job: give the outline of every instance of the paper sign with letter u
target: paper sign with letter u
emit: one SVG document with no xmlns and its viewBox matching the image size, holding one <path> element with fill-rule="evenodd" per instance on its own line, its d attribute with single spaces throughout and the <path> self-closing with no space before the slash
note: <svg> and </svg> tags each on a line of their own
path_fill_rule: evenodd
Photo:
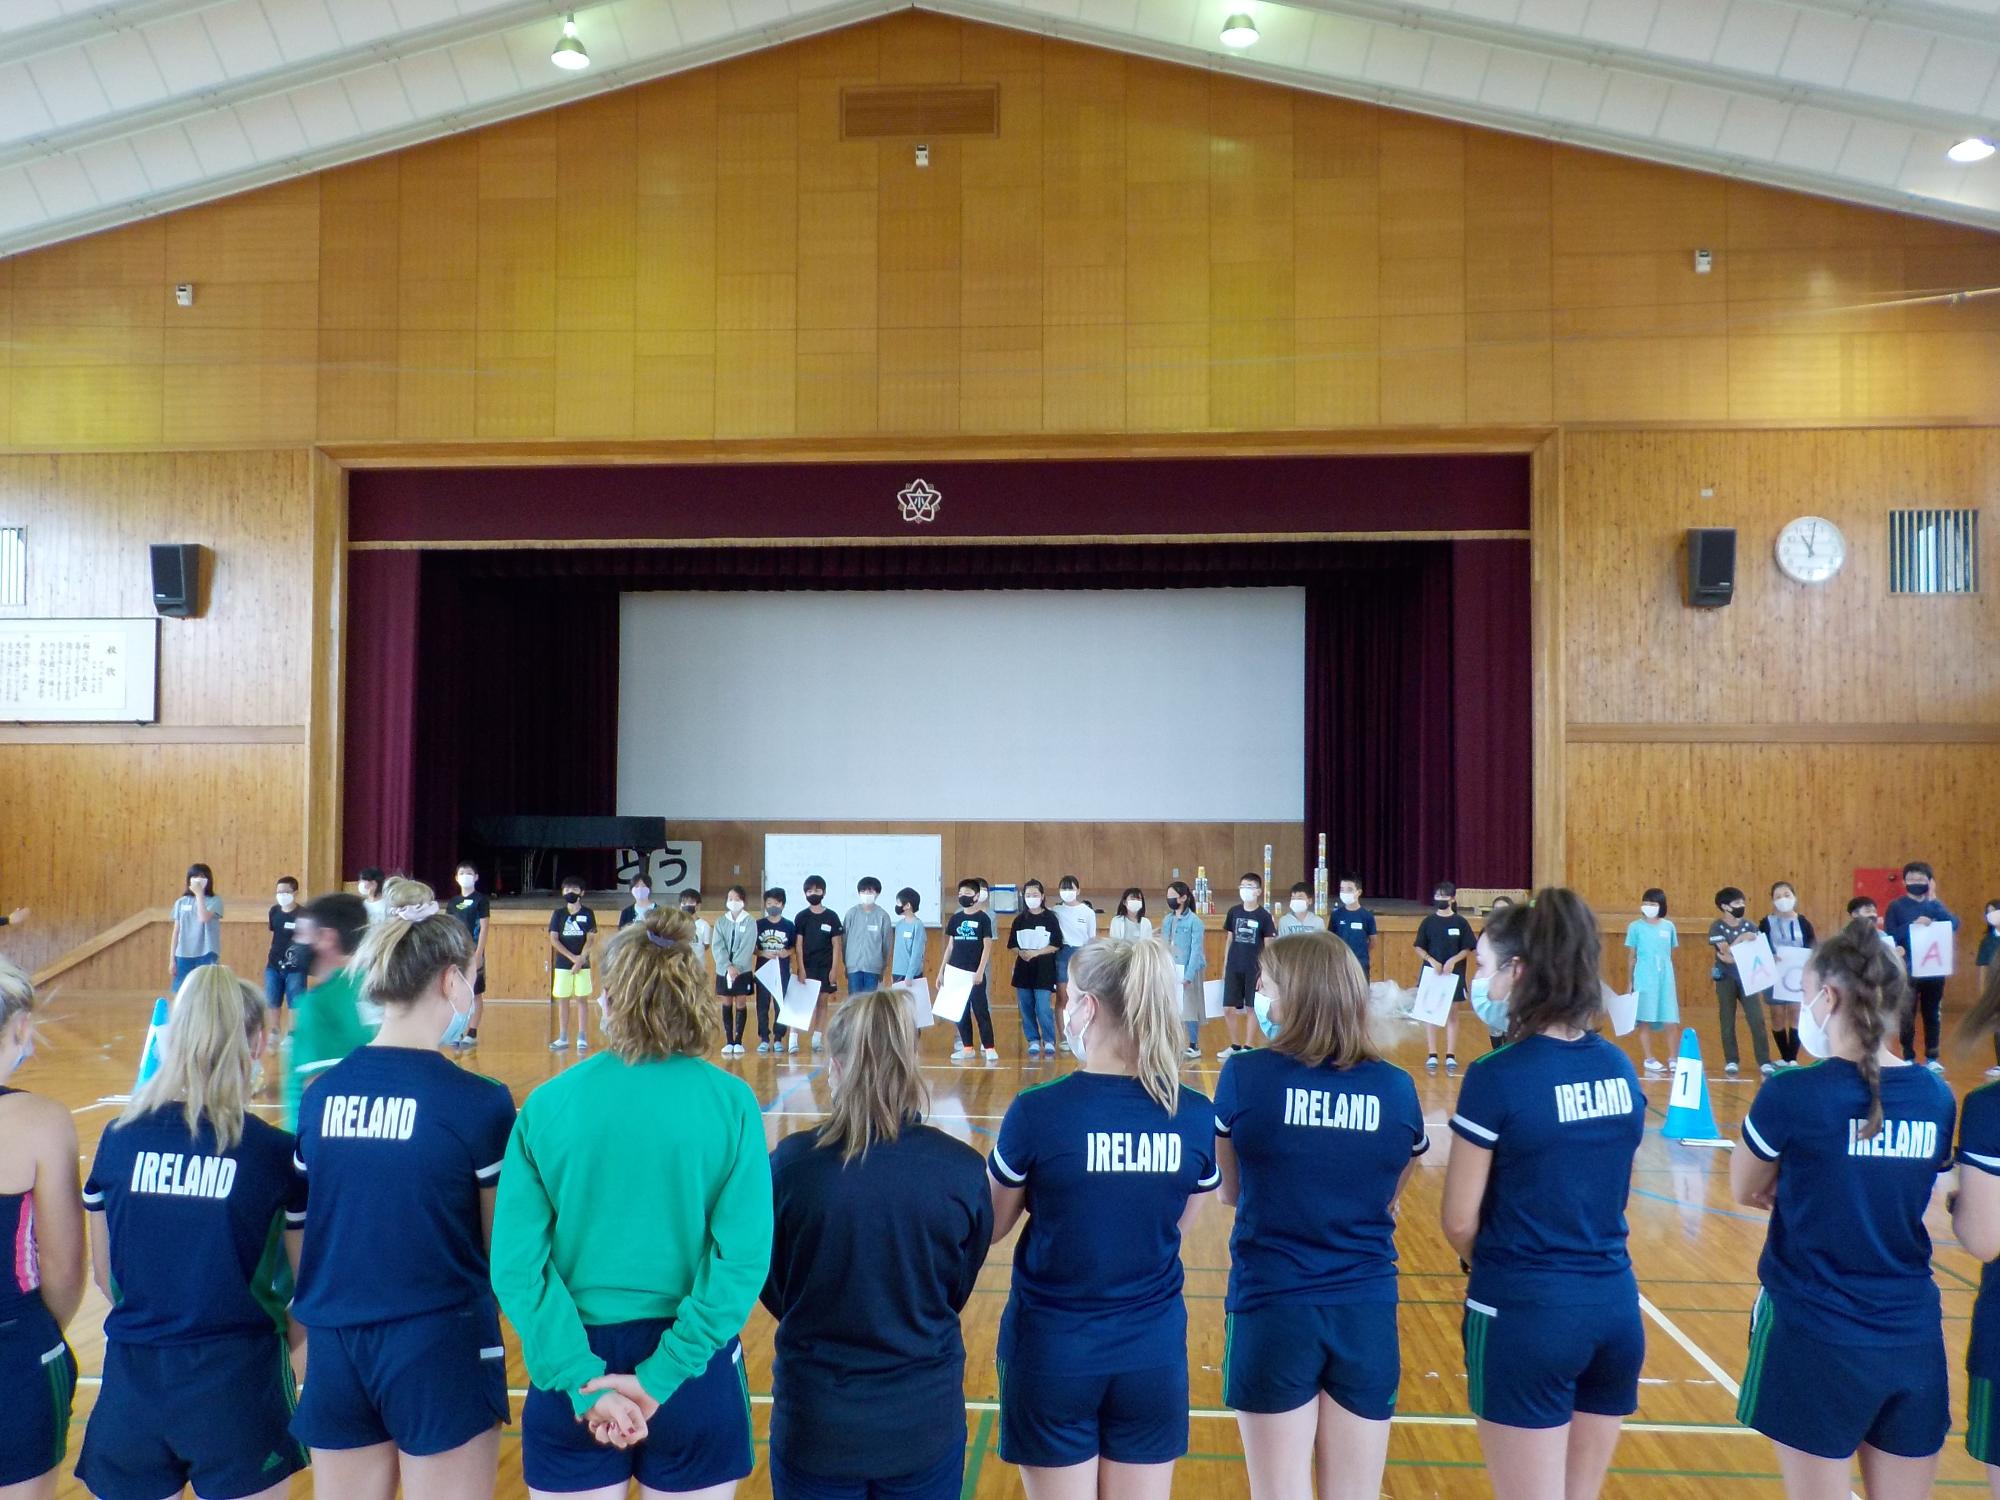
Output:
<svg viewBox="0 0 2000 1500">
<path fill-rule="evenodd" d="M 1949 977 L 1953 972 L 1955 923 L 1935 919 L 1927 925 L 1912 925 L 1908 932 L 1909 972 L 1912 978 Z"/>
<path fill-rule="evenodd" d="M 1779 974 L 1778 965 L 1768 940 L 1761 932 L 1731 945 L 1741 991 L 1746 995 L 1773 990 L 1777 985 Z"/>
</svg>

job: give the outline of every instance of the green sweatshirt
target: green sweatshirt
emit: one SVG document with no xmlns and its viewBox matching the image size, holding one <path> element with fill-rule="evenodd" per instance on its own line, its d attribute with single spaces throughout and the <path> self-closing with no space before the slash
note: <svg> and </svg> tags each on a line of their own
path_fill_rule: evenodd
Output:
<svg viewBox="0 0 2000 1500">
<path fill-rule="evenodd" d="M 537 1087 L 521 1107 L 500 1174 L 490 1255 L 492 1283 L 501 1306 L 520 1335 L 528 1374 L 535 1387 L 568 1392 L 579 1417 L 596 1402 L 579 1388 L 607 1371 L 588 1344 L 585 1328 L 661 1317 L 675 1320 L 635 1373 L 646 1392 L 663 1404 L 743 1328 L 767 1277 L 773 1234 L 772 1188 L 762 1114 L 748 1084 L 698 1058 L 680 1057 L 632 1065 L 607 1049 Z"/>
<path fill-rule="evenodd" d="M 372 1039 L 378 1027 L 365 1021 L 361 1013 L 361 987 L 358 975 L 351 968 L 342 968 L 297 999 L 294 1023 L 285 1060 L 285 1129 L 296 1131 L 299 1106 L 305 1089 L 323 1072 Z"/>
</svg>

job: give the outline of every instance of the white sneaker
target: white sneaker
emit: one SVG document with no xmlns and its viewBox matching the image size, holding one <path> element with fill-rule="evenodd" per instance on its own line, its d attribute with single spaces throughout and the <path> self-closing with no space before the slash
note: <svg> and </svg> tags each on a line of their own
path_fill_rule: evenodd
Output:
<svg viewBox="0 0 2000 1500">
<path fill-rule="evenodd" d="M 1740 1073 L 1739 1065 L 1735 1062 L 1727 1062 L 1724 1068 L 1724 1072 L 1727 1076 L 1734 1077 Z"/>
<path fill-rule="evenodd" d="M 1234 1055 L 1236 1049 L 1231 1045 L 1225 1045 L 1215 1053 L 1216 1060 L 1223 1061 Z"/>
<path fill-rule="evenodd" d="M 549 1044 L 549 1050 L 554 1051 L 566 1050 L 569 1044 L 566 1036 L 559 1036 Z"/>
<path fill-rule="evenodd" d="M 1191 1062 L 1199 1061 L 1202 1055 L 1199 1048 L 1194 1046 L 1189 1046 L 1184 1049 L 1182 1054 L 1184 1061 Z M 2000 1067 L 1994 1070 L 1995 1076 L 2000 1076 Z"/>
<path fill-rule="evenodd" d="M 770 1053 L 772 1049 L 772 1044 L 767 1040 L 760 1040 L 756 1050 L 759 1055 L 765 1055 Z"/>
<path fill-rule="evenodd" d="M 968 1049 L 962 1044 L 954 1045 L 949 1059 L 954 1062 L 964 1061 L 969 1055 Z"/>
<path fill-rule="evenodd" d="M 575 1041 L 575 1047 L 578 1053 L 588 1052 L 590 1045 L 586 1037 L 579 1035 Z"/>
<path fill-rule="evenodd" d="M 1663 1074 L 1667 1071 L 1664 1064 L 1655 1058 L 1647 1057 L 1644 1062 L 1644 1070 L 1649 1074 Z"/>
<path fill-rule="evenodd" d="M 1985 1070 L 1985 1076 L 1990 1079 L 2000 1078 L 2000 1063 L 1990 1067 Z"/>
<path fill-rule="evenodd" d="M 797 1033 L 793 1033 L 788 1036 L 786 1043 L 786 1050 L 788 1054 L 795 1054 L 799 1051 Z"/>
<path fill-rule="evenodd" d="M 1945 1070 L 1941 1062 L 1937 1059 L 1930 1059 L 1925 1063 L 1926 1068 L 1933 1073 L 1941 1075 L 1944 1074 Z"/>
<path fill-rule="evenodd" d="M 1426 1063 L 1426 1068 L 1427 1072 L 1434 1073 L 1438 1070 L 1439 1060 L 1437 1054 L 1427 1054 Z"/>
<path fill-rule="evenodd" d="M 989 1047 L 984 1049 L 984 1060 L 988 1063 L 997 1063 L 1000 1059 L 999 1055 L 996 1049 Z"/>
<path fill-rule="evenodd" d="M 1773 1063 L 1768 1062 L 1760 1065 L 1760 1070 L 1763 1076 L 1768 1078 L 1774 1076 L 1777 1070 L 1777 1066 Z"/>
<path fill-rule="evenodd" d="M 1071 1054 L 1073 1050 L 1071 1045 L 1066 1036 L 1060 1043 L 1061 1051 L 1065 1054 Z"/>
<path fill-rule="evenodd" d="M 1445 1060 L 1445 1070 L 1448 1076 L 1457 1074 L 1458 1069 L 1458 1065 L 1454 1054 L 1447 1053 Z"/>
</svg>

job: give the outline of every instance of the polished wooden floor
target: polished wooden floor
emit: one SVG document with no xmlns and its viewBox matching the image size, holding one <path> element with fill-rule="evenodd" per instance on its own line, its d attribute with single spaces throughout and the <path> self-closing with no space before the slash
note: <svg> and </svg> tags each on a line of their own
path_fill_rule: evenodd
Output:
<svg viewBox="0 0 2000 1500">
<path fill-rule="evenodd" d="M 1627 1500 L 1781 1494 L 1769 1444 L 1733 1421 L 1735 1384 L 1741 1374 L 1764 1217 L 1732 1206 L 1726 1192 L 1727 1152 L 1672 1145 L 1650 1133 L 1637 1161 L 1630 1210 L 1632 1248 L 1646 1302 L 1648 1351 L 1639 1413 L 1627 1426 L 1605 1494 Z M 1463 1277 L 1435 1225 L 1442 1171 L 1451 1138 L 1445 1126 L 1457 1081 L 1423 1074 L 1422 1046 L 1412 1035 L 1398 1059 L 1415 1070 L 1436 1143 L 1404 1199 L 1401 1235 L 1404 1380 L 1383 1493 L 1397 1499 L 1488 1494 L 1469 1417 L 1458 1329 Z M 150 1008 L 142 1003 L 58 996 L 52 1004 L 36 1058 L 14 1082 L 72 1105 L 86 1161 L 117 1106 L 99 1101 L 129 1089 Z M 1235 1425 L 1218 1406 L 1230 1211 L 1213 1203 L 1187 1241 L 1185 1254 L 1191 1334 L 1192 1450 L 1176 1481 L 1180 1495 L 1230 1498 L 1248 1493 Z M 954 1067 L 943 1027 L 924 1034 L 937 1122 L 983 1150 L 1017 1089 L 1071 1063 L 1025 1063 L 1012 1010 L 995 1007 L 1005 1061 L 996 1066 Z M 997 1247 L 965 1316 L 969 1442 L 965 1500 L 1018 1494 L 1018 1478 L 997 1456 L 993 1351 L 1008 1282 L 1008 1246 Z M 549 1053 L 546 1005 L 490 1005 L 476 1059 L 479 1070 L 511 1083 L 518 1098 L 576 1055 Z M 770 1139 L 811 1124 L 825 1104 L 828 1085 L 819 1059 L 804 1051 L 797 1058 L 730 1060 L 764 1100 Z M 1953 1374 L 1953 1416 L 1963 1419 L 1962 1358 L 1979 1266 L 1952 1242 L 1940 1191 L 1931 1211 Z M 70 1441 L 74 1459 L 101 1369 L 103 1304 L 94 1291 L 70 1333 L 86 1376 Z M 759 1309 L 745 1334 L 760 1438 L 767 1415 L 772 1323 Z M 1711 1074 L 1712 1098 L 1723 1132 L 1733 1135 L 1755 1085 Z M 1945 1452 L 1940 1489 L 1978 1492 L 1985 1481 L 1955 1434 Z M 500 1496 L 522 1496 L 517 1433 L 503 1443 Z M 769 1494 L 762 1464 L 739 1493 L 752 1499 Z M 1665 1104 L 1665 1083 L 1647 1084 L 1656 1122 Z M 509 1331 L 511 1385 L 523 1384 L 518 1352 Z M 1216 1063 L 1204 1061 L 1193 1081 L 1212 1088 Z M 1961 1093 L 1978 1082 L 1975 1069 L 1953 1078 Z M 81 1497 L 84 1489 L 66 1477 L 57 1494 Z M 1205 1041 L 1211 1050 L 1223 1040 L 1214 1023 Z"/>
</svg>

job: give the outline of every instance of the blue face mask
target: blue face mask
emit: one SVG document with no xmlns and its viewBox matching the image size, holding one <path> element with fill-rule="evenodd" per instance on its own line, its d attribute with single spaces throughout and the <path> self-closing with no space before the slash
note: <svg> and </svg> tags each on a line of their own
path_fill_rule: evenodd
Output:
<svg viewBox="0 0 2000 1500">
<path fill-rule="evenodd" d="M 24 1045 L 23 1049 L 5 1076 L 10 1077 L 35 1056 L 35 1046 L 34 1037 L 31 1031 Z"/>
<path fill-rule="evenodd" d="M 454 1005 L 449 1019 L 441 1032 L 439 1044 L 442 1047 L 453 1047 L 463 1040 L 471 1025 L 471 1009 L 461 1012 Z"/>
<path fill-rule="evenodd" d="M 1492 1034 L 1504 1034 L 1511 1023 L 1510 1008 L 1506 1000 L 1494 1000 L 1489 997 L 1490 983 L 1489 978 L 1476 976 L 1470 981 L 1469 999 L 1474 1012 Z"/>
<path fill-rule="evenodd" d="M 1271 999 L 1260 992 L 1253 995 L 1253 1008 L 1260 1028 L 1267 1039 L 1276 1040 L 1280 1031 L 1280 1024 L 1270 1015 Z"/>
</svg>

